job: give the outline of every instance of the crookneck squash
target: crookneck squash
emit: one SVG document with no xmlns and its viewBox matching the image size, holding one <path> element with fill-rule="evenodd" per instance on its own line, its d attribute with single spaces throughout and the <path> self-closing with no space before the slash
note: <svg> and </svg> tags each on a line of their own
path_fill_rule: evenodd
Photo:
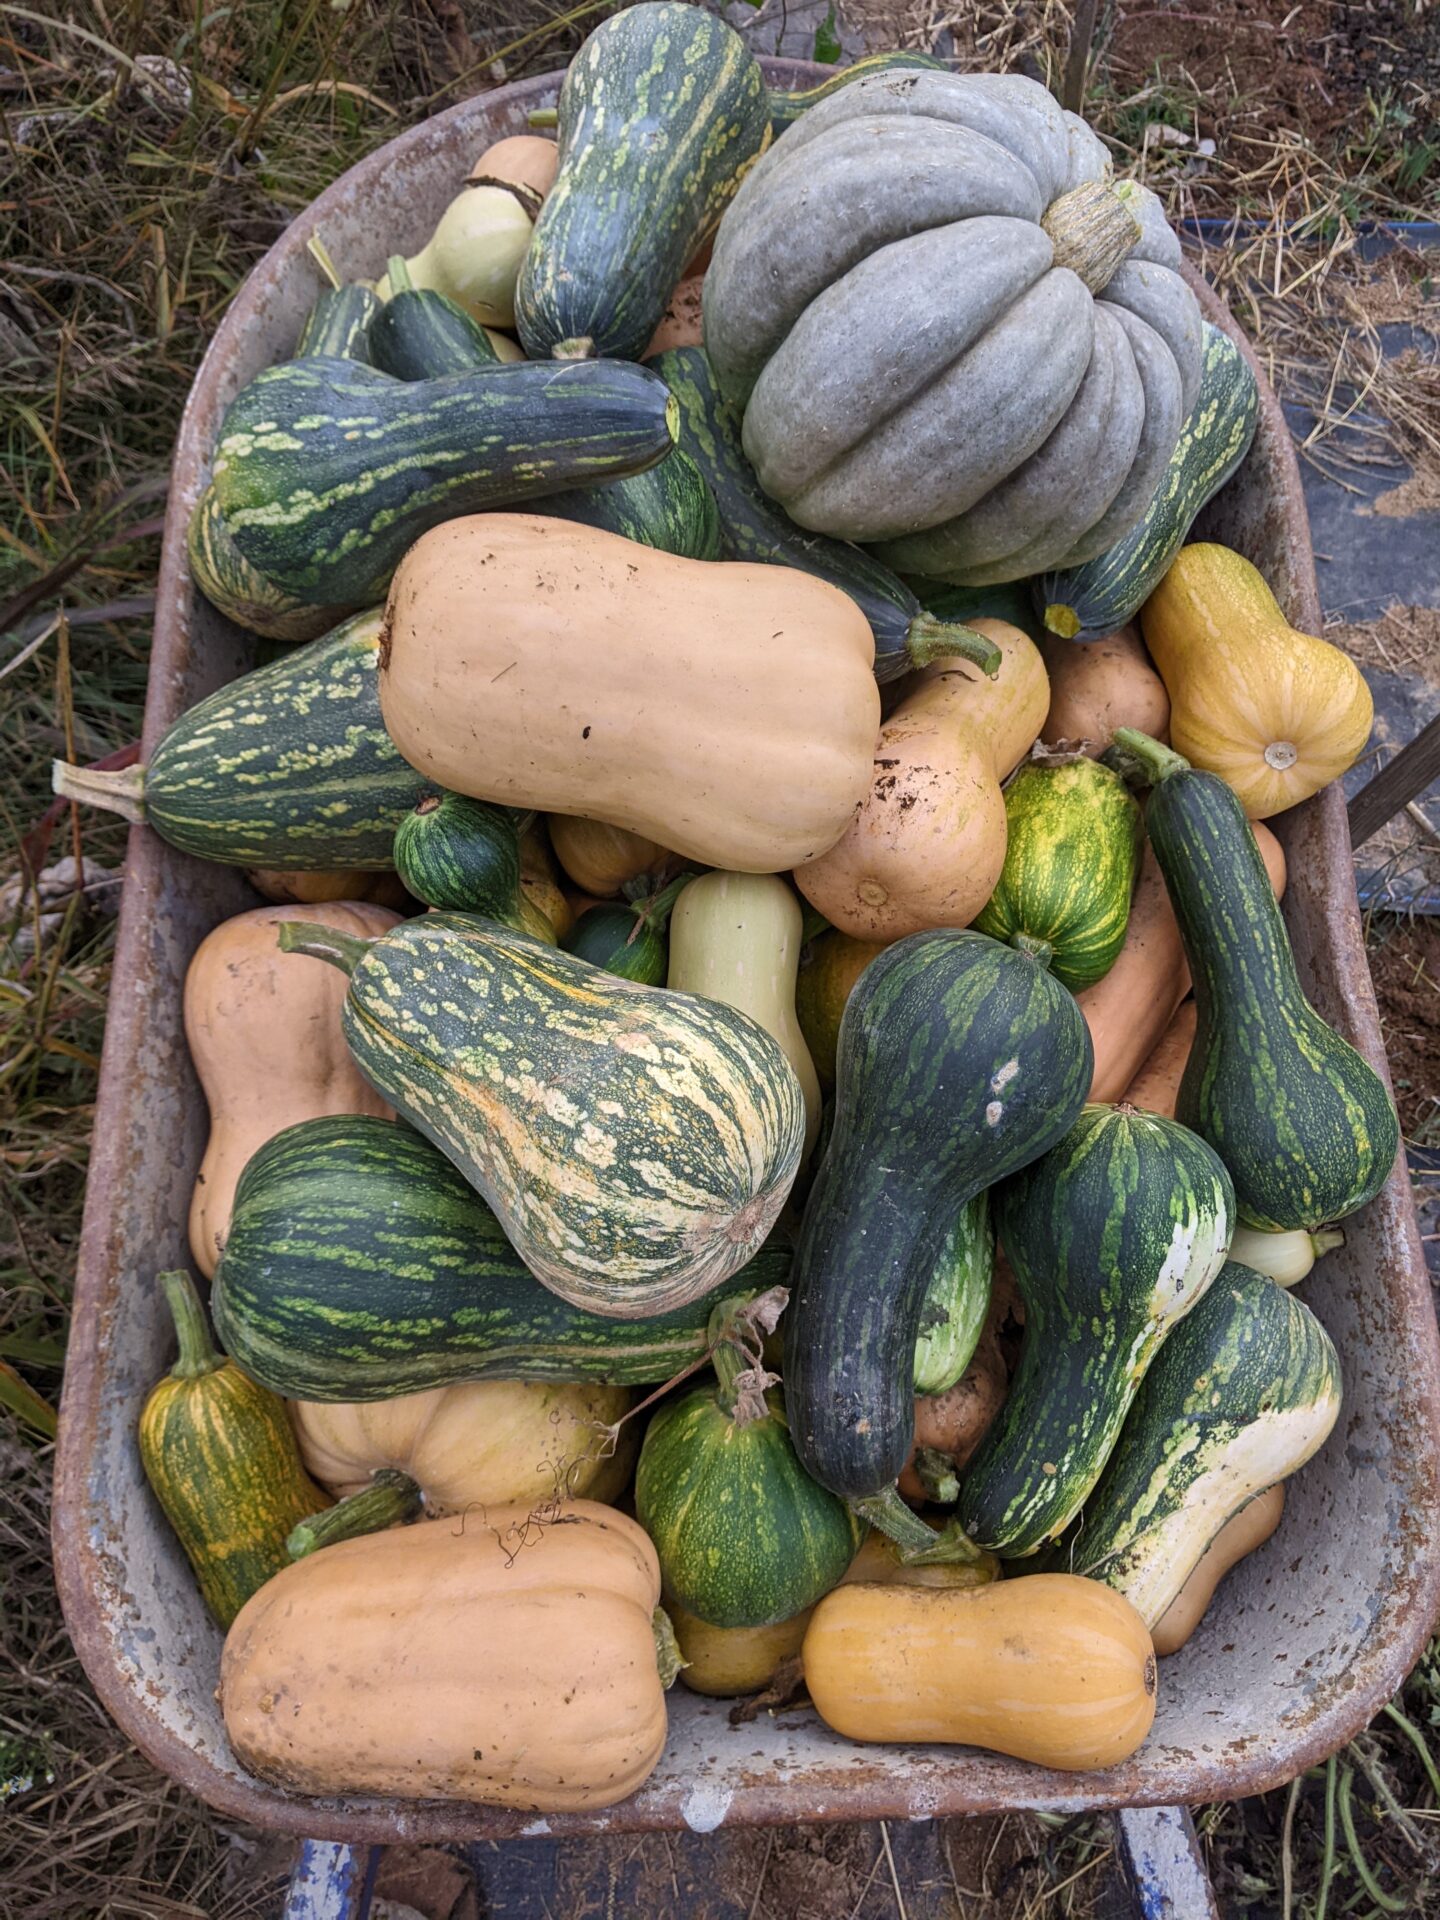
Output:
<svg viewBox="0 0 1440 1920">
<path fill-rule="evenodd" d="M 768 97 L 758 60 L 732 28 L 703 9 L 673 0 L 652 0 L 612 15 L 590 34 L 567 70 L 558 105 L 559 168 L 521 269 L 515 314 L 524 348 L 533 359 L 611 356 L 635 359 L 642 353 L 690 259 L 712 231 L 743 175 L 770 140 Z"/>
<path fill-rule="evenodd" d="M 1123 1592 L 1150 1626 L 1159 1622 L 1224 1524 L 1265 1489 L 1299 1469 L 1324 1442 L 1339 1415 L 1342 1388 L 1336 1351 L 1322 1325 L 1297 1297 L 1245 1268 L 1229 1262 L 1198 1307 L 1165 1343 L 1135 1401 L 1109 1468 L 1085 1506 L 1082 1524 L 1061 1549 L 1074 1570 Z"/>
<path fill-rule="evenodd" d="M 1097 982 L 1114 963 L 1123 945 L 1143 839 L 1141 811 L 1117 774 L 1082 755 L 1045 756 L 1022 766 L 1005 790 L 1007 840 L 1004 864 L 996 889 L 973 923 L 977 929 L 1032 953 L 1073 993 Z"/>
<path fill-rule="evenodd" d="M 777 872 L 824 852 L 840 836 L 867 783 L 879 717 L 871 631 L 853 601 L 795 569 L 706 564 L 648 550 L 604 532 L 525 513 L 454 519 L 417 542 L 398 570 L 387 607 L 381 701 L 386 725 L 400 751 L 439 785 L 509 804 L 593 816 L 628 828 L 699 862 L 743 871 Z"/>
<path fill-rule="evenodd" d="M 946 70 L 944 62 L 926 54 L 903 49 L 868 54 L 840 69 L 813 87 L 789 90 L 771 90 L 769 96 L 772 132 L 777 137 L 800 115 L 829 97 L 842 87 L 868 75 L 879 73 L 900 73 L 913 70 Z"/>
<path fill-rule="evenodd" d="M 1156 1653 L 1163 1658 L 1186 1645 L 1203 1618 L 1222 1579 L 1237 1564 L 1274 1535 L 1284 1514 L 1285 1490 L 1283 1481 L 1259 1494 L 1222 1526 L 1174 1599 L 1150 1630 Z"/>
<path fill-rule="evenodd" d="M 54 762 L 55 792 L 148 823 L 173 847 L 222 864 L 279 870 L 390 869 L 395 830 L 431 784 L 400 756 L 381 720 L 377 678 L 382 617 L 377 611 L 356 616 L 319 639 L 216 690 L 179 719 L 159 742 L 149 764 L 115 772 L 95 772 Z"/>
<path fill-rule="evenodd" d="M 899 1523 L 894 1483 L 907 1458 L 912 1434 L 915 1351 L 928 1292 L 945 1237 L 973 1196 L 1039 1157 L 1060 1139 L 1079 1113 L 1093 1069 L 1089 1039 L 1074 999 L 1032 958 L 975 933 L 940 930 L 914 935 L 886 949 L 861 975 L 842 1021 L 833 1130 L 804 1213 L 787 1313 L 784 1374 L 792 1433 L 802 1462 L 813 1476 L 889 1532 Z M 925 1551 L 931 1530 L 912 1520 L 908 1529 L 914 1550 Z"/>
<path fill-rule="evenodd" d="M 1013 1558 L 1033 1553 L 1065 1529 L 1095 1485 L 1115 1445 L 1136 1390 L 1171 1329 L 1193 1309 L 1222 1267 L 1234 1221 L 1234 1193 L 1226 1169 L 1205 1142 L 1174 1123 L 1122 1107 L 1087 1106 L 1068 1133 L 1042 1157 L 1005 1182 L 996 1195 L 996 1226 L 1025 1305 L 1025 1341 L 1006 1405 L 964 1474 L 959 1509 L 961 1524 L 978 1543 Z"/>
<path fill-rule="evenodd" d="M 351 977 L 341 1023 L 360 1070 L 420 1132 L 441 1148 L 491 1206 L 506 1233 L 538 1279 L 572 1304 L 619 1317 L 644 1317 L 678 1307 L 715 1289 L 742 1267 L 768 1236 L 796 1174 L 803 1137 L 804 1106 L 796 1076 L 775 1040 L 747 1016 L 717 1003 L 639 986 L 490 921 L 431 912 L 368 944 L 299 923 L 280 935 L 288 952 L 326 957 Z"/>
<path fill-rule="evenodd" d="M 1240 799 L 1225 782 L 1142 735 L 1121 729 L 1114 750 L 1154 784 L 1147 809 L 1147 830 L 1173 904 L 1194 985 L 1198 1028 L 1177 1100 L 1177 1117 L 1209 1141 L 1230 1169 L 1243 1223 L 1264 1229 L 1316 1229 L 1342 1219 L 1374 1198 L 1390 1174 L 1401 1139 L 1395 1108 L 1382 1078 L 1312 1008 L 1301 989 L 1289 938 Z"/>
<path fill-rule="evenodd" d="M 192 1280 L 182 1271 L 159 1276 L 177 1331 L 180 1352 L 172 1371 L 153 1388 L 139 1417 L 138 1449 L 147 1480 L 195 1572 L 206 1606 L 222 1627 L 228 1627 L 246 1601 L 288 1562 L 284 1543 L 293 1526 L 331 1503 L 305 1472 L 282 1400 L 215 1349 Z"/>
<path fill-rule="evenodd" d="M 212 1297 L 217 1332 L 246 1373 L 294 1400 L 360 1402 L 471 1379 L 661 1383 L 702 1358 L 710 1303 L 702 1300 L 667 1315 L 631 1321 L 592 1314 L 566 1304 L 530 1274 L 484 1201 L 441 1153 L 404 1124 L 368 1118 L 336 1118 L 292 1126 L 262 1147 L 244 1170 Z M 773 1236 L 735 1280 L 757 1290 L 787 1283 L 791 1253 L 788 1240 Z"/>
<path fill-rule="evenodd" d="M 258 1778 L 296 1793 L 468 1801 L 545 1812 L 608 1806 L 634 1792 L 654 1768 L 667 1738 L 664 1690 L 676 1672 L 673 1637 L 659 1608 L 660 1580 L 654 1549 L 639 1527 L 613 1509 L 582 1501 L 536 1511 L 530 1502 L 491 1509 L 483 1526 L 438 1520 L 342 1542 L 285 1568 L 242 1613 L 224 1645 L 219 1688 L 227 1735 L 239 1762 Z"/>
<path fill-rule="evenodd" d="M 425 794 L 397 828 L 394 846 L 395 867 L 408 892 L 431 907 L 482 915 L 554 945 L 555 933 L 545 916 L 531 904 L 521 887 L 519 837 L 515 815 L 510 810 L 461 795 L 433 792 Z"/>
<path fill-rule="evenodd" d="M 290 642 L 310 641 L 325 632 L 338 619 L 338 609 L 310 606 L 272 583 L 240 553 L 227 529 L 212 482 L 197 501 L 187 529 L 187 553 L 192 577 L 207 601 L 238 626 L 268 638 Z"/>
</svg>

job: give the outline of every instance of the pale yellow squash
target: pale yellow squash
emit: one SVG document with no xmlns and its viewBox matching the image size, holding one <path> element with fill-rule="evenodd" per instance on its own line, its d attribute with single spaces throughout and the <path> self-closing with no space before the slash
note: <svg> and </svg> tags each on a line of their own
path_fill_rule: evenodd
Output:
<svg viewBox="0 0 1440 1920">
<path fill-rule="evenodd" d="M 1223 1526 L 1151 1632 L 1156 1655 L 1169 1656 L 1186 1644 L 1202 1620 L 1221 1580 L 1237 1563 L 1273 1536 L 1283 1515 L 1285 1490 L 1283 1481 L 1260 1494 Z"/>
<path fill-rule="evenodd" d="M 551 845 L 562 869 L 576 887 L 599 902 L 618 894 L 625 883 L 658 866 L 666 858 L 667 850 L 648 838 L 605 822 L 561 814 L 551 814 L 547 822 Z"/>
</svg>

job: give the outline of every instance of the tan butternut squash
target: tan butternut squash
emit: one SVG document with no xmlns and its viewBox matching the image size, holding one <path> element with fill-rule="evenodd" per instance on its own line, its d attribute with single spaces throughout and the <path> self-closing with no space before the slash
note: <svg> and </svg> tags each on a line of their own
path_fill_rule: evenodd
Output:
<svg viewBox="0 0 1440 1920">
<path fill-rule="evenodd" d="M 614 1509 L 581 1500 L 538 1513 L 527 1503 L 490 1509 L 483 1524 L 436 1520 L 335 1544 L 284 1569 L 245 1604 L 225 1641 L 219 1692 L 228 1736 L 241 1765 L 267 1782 L 303 1793 L 452 1799 L 548 1812 L 610 1805 L 632 1793 L 652 1771 L 664 1746 L 666 1721 L 657 1621 L 661 1580 L 654 1549 L 641 1529 Z"/>
<path fill-rule="evenodd" d="M 1110 1103 L 1121 1098 L 1159 1041 L 1191 985 L 1179 930 L 1153 850 L 1147 844 L 1131 906 L 1125 942 L 1114 965 L 1103 979 L 1076 996 L 1090 1030 L 1096 1060 L 1089 1099 Z M 1278 899 L 1283 896 L 1286 875 L 1283 848 L 1271 832 L 1257 821 L 1251 824 Z"/>
<path fill-rule="evenodd" d="M 858 940 L 887 943 L 926 928 L 967 926 L 982 909 L 998 882 L 1008 841 L 1001 782 L 1028 752 L 1045 719 L 1050 694 L 1040 654 L 1024 633 L 1002 621 L 982 618 L 970 623 L 1000 648 L 1003 660 L 993 681 L 963 659 L 942 659 L 925 668 L 881 728 L 867 793 L 843 835 L 828 852 L 797 867 L 796 880 L 804 895 L 832 924 Z"/>
<path fill-rule="evenodd" d="M 602 821 L 552 813 L 547 822 L 551 846 L 565 874 L 582 893 L 601 901 L 615 896 L 627 882 L 658 867 L 667 857 L 667 850 L 648 838 Z"/>
<path fill-rule="evenodd" d="M 1178 1594 L 1152 1630 L 1152 1639 L 1157 1656 L 1169 1656 L 1185 1645 L 1203 1619 L 1221 1579 L 1241 1560 L 1275 1534 L 1283 1514 L 1285 1494 L 1283 1481 L 1260 1494 L 1222 1527 Z"/>
<path fill-rule="evenodd" d="M 545 823 L 537 817 L 520 836 L 521 892 L 549 920 L 557 941 L 562 940 L 573 924 L 576 916 L 561 885 L 561 871 L 551 848 Z"/>
<path fill-rule="evenodd" d="M 1170 703 L 1164 684 L 1150 662 L 1137 627 L 1129 624 L 1093 642 L 1081 644 L 1046 633 L 1038 642 L 1050 683 L 1050 706 L 1040 738 L 1049 747 L 1065 741 L 1096 758 L 1112 744 L 1116 727 L 1134 727 L 1161 741 L 1168 741 Z"/>
<path fill-rule="evenodd" d="M 836 1055 L 840 1025 L 846 1002 L 862 971 L 883 949 L 883 943 L 859 941 L 831 927 L 808 943 L 802 953 L 796 988 L 797 1017 L 813 1062 L 821 1090 L 827 1096 L 834 1091 Z"/>
<path fill-rule="evenodd" d="M 777 872 L 815 857 L 838 840 L 866 788 L 879 717 L 870 626 L 848 595 L 791 568 L 683 560 L 592 528 L 524 513 L 459 518 L 432 530 L 411 548 L 395 574 L 382 629 L 380 695 L 385 724 L 402 755 L 439 784 L 477 797 L 610 821 L 705 864 L 749 872 Z"/>
<path fill-rule="evenodd" d="M 1170 1119 L 1174 1119 L 1180 1082 L 1190 1055 L 1197 1027 L 1197 1008 L 1193 998 L 1187 998 L 1180 1006 L 1123 1097 L 1129 1105 Z"/>
<path fill-rule="evenodd" d="M 319 904 L 323 902 L 344 901 L 374 903 L 398 912 L 413 911 L 408 894 L 398 875 L 392 872 L 363 870 L 303 871 L 257 870 L 247 872 L 249 882 L 266 900 L 279 903 Z"/>
<path fill-rule="evenodd" d="M 1143 1743 L 1155 1716 L 1156 1664 L 1150 1637 L 1138 1613 L 1122 1596 L 1098 1583 L 1067 1574 L 1040 1574 L 968 1590 L 868 1585 L 843 1585 L 817 1603 L 801 1653 L 810 1695 L 826 1724 L 853 1741 L 965 1743 L 1062 1770 L 1098 1769 L 1123 1761 Z"/>
<path fill-rule="evenodd" d="M 210 1110 L 210 1133 L 193 1190 L 188 1223 L 192 1258 L 208 1278 L 213 1275 L 228 1229 L 237 1181 L 251 1155 L 278 1132 L 301 1121 L 329 1115 L 362 1114 L 393 1118 L 393 1111 L 362 1078 L 343 1040 L 339 1018 L 347 982 L 324 963 L 281 954 L 277 927 L 294 916 L 293 908 L 274 904 L 235 916 L 214 929 L 198 947 L 186 973 L 183 1018 L 192 1059 Z M 316 923 L 362 938 L 376 937 L 397 923 L 397 913 L 366 903 L 322 902 L 306 910 Z"/>
<path fill-rule="evenodd" d="M 1348 656 L 1329 643 L 1291 628 L 1259 570 L 1236 552 L 1211 542 L 1184 546 L 1141 612 L 1145 641 L 1172 699 L 1171 745 L 1194 765 L 1218 774 L 1234 789 L 1252 820 L 1268 818 L 1295 805 L 1344 773 L 1362 753 L 1373 725 L 1373 700 L 1361 673 Z"/>
<path fill-rule="evenodd" d="M 1008 1384 L 1007 1372 L 992 1326 L 987 1326 L 962 1377 L 942 1393 L 915 1396 L 915 1429 L 910 1455 L 897 1483 L 903 1497 L 921 1503 L 928 1495 L 916 1468 L 916 1454 L 922 1448 L 945 1458 L 957 1473 L 971 1458 L 1005 1400 Z"/>
<path fill-rule="evenodd" d="M 558 170 L 558 143 L 553 139 L 536 134 L 506 136 L 487 147 L 476 160 L 467 181 L 468 186 L 489 186 L 506 188 L 516 194 L 533 218 L 553 184 Z"/>
</svg>

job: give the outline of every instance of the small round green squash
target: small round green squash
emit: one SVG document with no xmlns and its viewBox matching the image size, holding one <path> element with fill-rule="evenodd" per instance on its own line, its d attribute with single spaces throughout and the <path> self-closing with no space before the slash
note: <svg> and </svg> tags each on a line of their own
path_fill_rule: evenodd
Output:
<svg viewBox="0 0 1440 1920">
<path fill-rule="evenodd" d="M 395 866 L 405 887 L 416 898 L 437 909 L 481 915 L 555 946 L 556 938 L 548 919 L 522 892 L 518 825 L 513 810 L 462 795 L 437 790 L 423 795 L 396 830 L 394 849 Z"/>
</svg>

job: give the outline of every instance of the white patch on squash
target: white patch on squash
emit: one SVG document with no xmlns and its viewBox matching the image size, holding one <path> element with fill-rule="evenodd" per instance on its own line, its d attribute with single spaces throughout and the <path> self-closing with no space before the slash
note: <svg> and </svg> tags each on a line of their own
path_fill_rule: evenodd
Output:
<svg viewBox="0 0 1440 1920">
<path fill-rule="evenodd" d="M 1018 1058 L 1011 1058 L 996 1073 L 992 1078 L 990 1084 L 991 1091 L 996 1094 L 1003 1092 L 1005 1088 L 1015 1077 L 1019 1070 Z"/>
<path fill-rule="evenodd" d="M 986 1125 L 993 1128 L 998 1124 L 1003 1115 L 1004 1109 L 1002 1102 L 995 1100 L 987 1104 L 984 1114 Z"/>
</svg>

